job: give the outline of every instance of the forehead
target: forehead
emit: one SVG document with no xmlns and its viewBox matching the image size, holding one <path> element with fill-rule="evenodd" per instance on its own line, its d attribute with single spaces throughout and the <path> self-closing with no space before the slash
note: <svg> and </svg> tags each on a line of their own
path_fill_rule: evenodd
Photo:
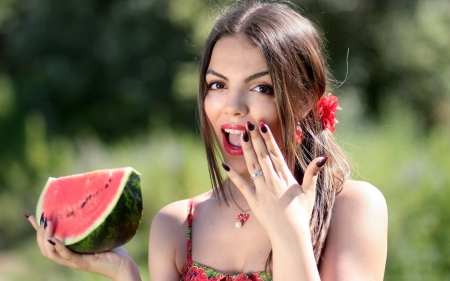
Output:
<svg viewBox="0 0 450 281">
<path fill-rule="evenodd" d="M 252 43 L 240 36 L 232 35 L 234 36 L 227 36 L 222 38 L 217 41 L 213 49 L 210 61 L 209 68 L 220 71 L 241 71 L 250 72 L 267 70 L 267 63 L 261 51 Z"/>
</svg>

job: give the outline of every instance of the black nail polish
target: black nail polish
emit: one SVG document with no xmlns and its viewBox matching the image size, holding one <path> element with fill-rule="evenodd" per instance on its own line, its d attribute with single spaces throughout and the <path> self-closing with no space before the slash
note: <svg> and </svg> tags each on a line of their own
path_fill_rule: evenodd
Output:
<svg viewBox="0 0 450 281">
<path fill-rule="evenodd" d="M 244 142 L 248 142 L 249 140 L 249 136 L 247 131 L 245 131 L 244 130 L 243 137 Z"/>
<path fill-rule="evenodd" d="M 260 125 L 260 126 L 262 133 L 267 133 L 268 131 L 267 127 L 265 123 L 261 122 Z"/>
<path fill-rule="evenodd" d="M 44 222 L 44 211 L 41 215 L 40 220 L 40 224 L 41 226 Z"/>
<path fill-rule="evenodd" d="M 47 227 L 47 218 L 45 218 L 44 223 L 44 229 L 48 228 Z"/>
<path fill-rule="evenodd" d="M 56 244 L 56 243 L 49 239 L 47 240 L 51 245 L 55 246 Z"/>
<path fill-rule="evenodd" d="M 321 167 L 327 162 L 328 158 L 328 156 L 324 156 L 324 158 L 317 162 L 316 166 L 317 164 L 317 167 L 321 168 L 319 167 Z"/>
<path fill-rule="evenodd" d="M 24 214 L 25 218 L 28 219 L 30 217 L 26 214 Z"/>
<path fill-rule="evenodd" d="M 247 121 L 247 126 L 250 131 L 253 131 L 255 128 L 254 124 L 253 124 L 249 121 Z"/>
<path fill-rule="evenodd" d="M 223 163 L 222 162 L 222 167 L 227 171 L 229 172 L 230 170 L 230 168 L 227 164 Z"/>
</svg>

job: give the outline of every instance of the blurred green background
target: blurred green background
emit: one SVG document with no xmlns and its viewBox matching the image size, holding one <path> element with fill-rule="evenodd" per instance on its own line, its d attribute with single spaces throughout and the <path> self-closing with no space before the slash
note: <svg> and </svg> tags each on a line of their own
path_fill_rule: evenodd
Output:
<svg viewBox="0 0 450 281">
<path fill-rule="evenodd" d="M 38 197 L 48 177 L 56 177 L 104 168 L 131 166 L 141 172 L 145 207 L 143 220 L 136 237 L 126 246 L 138 263 L 144 280 L 148 280 L 147 253 L 149 227 L 155 213 L 164 205 L 175 200 L 191 197 L 210 188 L 205 158 L 196 123 L 197 67 L 201 48 L 214 20 L 229 2 L 209 0 L 90 0 L 65 1 L 49 0 L 1 0 L 0 5 L 0 280 L 105 280 L 105 278 L 68 269 L 54 264 L 41 257 L 35 242 L 34 231 L 22 215 L 34 213 Z M 306 0 L 293 2 L 322 32 L 327 44 L 330 68 L 336 80 L 334 92 L 344 110 L 339 112 L 336 136 L 355 162 L 354 178 L 371 182 L 385 194 L 389 210 L 389 248 L 385 280 L 450 280 L 450 56 L 450 2 L 446 0 Z"/>
</svg>

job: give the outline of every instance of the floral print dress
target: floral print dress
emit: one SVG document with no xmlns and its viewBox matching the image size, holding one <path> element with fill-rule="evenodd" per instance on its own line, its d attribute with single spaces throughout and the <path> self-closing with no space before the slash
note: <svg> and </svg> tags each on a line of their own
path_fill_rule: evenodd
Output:
<svg viewBox="0 0 450 281">
<path fill-rule="evenodd" d="M 190 199 L 188 206 L 188 222 L 187 245 L 187 263 L 184 267 L 182 273 L 182 277 L 180 281 L 209 281 L 207 280 L 214 281 L 272 281 L 272 275 L 270 272 L 262 271 L 251 273 L 243 273 L 232 275 L 227 275 L 223 273 L 215 271 L 215 270 L 193 261 L 192 258 L 192 246 L 191 242 L 192 228 L 192 217 L 193 199 Z"/>
</svg>

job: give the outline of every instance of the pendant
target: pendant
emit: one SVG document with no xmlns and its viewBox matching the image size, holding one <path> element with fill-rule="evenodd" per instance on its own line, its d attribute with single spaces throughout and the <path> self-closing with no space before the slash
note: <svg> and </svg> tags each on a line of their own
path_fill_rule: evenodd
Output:
<svg viewBox="0 0 450 281">
<path fill-rule="evenodd" d="M 235 227 L 237 228 L 241 228 L 243 226 L 244 222 L 246 222 L 248 220 L 249 216 L 249 214 L 246 214 L 246 212 L 242 213 L 240 213 L 236 218 Z"/>
</svg>

